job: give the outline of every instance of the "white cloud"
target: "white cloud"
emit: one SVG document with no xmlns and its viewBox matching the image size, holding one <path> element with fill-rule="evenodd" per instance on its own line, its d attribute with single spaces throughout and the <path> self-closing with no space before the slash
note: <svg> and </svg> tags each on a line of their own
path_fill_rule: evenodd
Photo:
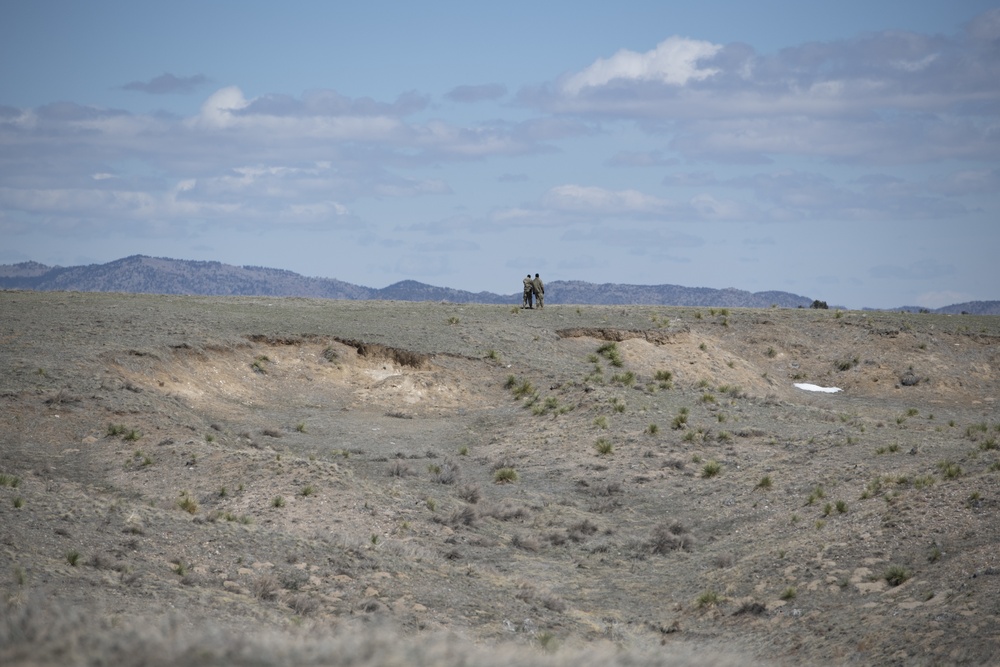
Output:
<svg viewBox="0 0 1000 667">
<path fill-rule="evenodd" d="M 684 158 L 763 163 L 782 156 L 809 156 L 854 163 L 905 164 L 963 159 L 1000 160 L 1000 133 L 996 132 L 996 109 L 1000 107 L 1000 62 L 991 41 L 1000 20 L 999 10 L 988 12 L 971 23 L 967 31 L 950 36 L 888 31 L 835 41 L 802 44 L 764 55 L 743 44 L 722 45 L 673 36 L 645 54 L 625 49 L 582 70 L 546 84 L 522 89 L 517 96 L 520 103 L 556 114 L 597 120 L 630 119 L 648 132 L 668 137 L 670 148 Z"/>
<path fill-rule="evenodd" d="M 675 204 L 667 200 L 648 195 L 633 189 L 620 190 L 616 191 L 594 186 L 584 186 L 571 184 L 552 187 L 541 199 L 544 207 L 556 210 L 574 212 L 636 214 L 662 214 L 675 208 Z"/>
<path fill-rule="evenodd" d="M 238 86 L 230 86 L 219 90 L 214 93 L 203 103 L 198 116 L 194 117 L 191 122 L 198 127 L 219 129 L 229 127 L 235 123 L 233 112 L 245 108 L 249 103 Z"/>
<path fill-rule="evenodd" d="M 567 78 L 562 84 L 561 89 L 569 95 L 576 95 L 585 89 L 603 86 L 620 81 L 653 81 L 681 87 L 691 81 L 701 81 L 717 73 L 719 69 L 702 66 L 700 62 L 715 55 L 723 47 L 709 42 L 673 36 L 658 44 L 655 49 L 642 53 L 622 49 L 608 59 L 599 59 L 584 70 Z"/>
</svg>

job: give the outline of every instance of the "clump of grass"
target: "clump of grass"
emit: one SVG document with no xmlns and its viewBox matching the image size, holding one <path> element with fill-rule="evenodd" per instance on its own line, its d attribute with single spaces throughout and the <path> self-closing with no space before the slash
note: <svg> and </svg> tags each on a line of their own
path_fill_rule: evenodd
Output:
<svg viewBox="0 0 1000 667">
<path fill-rule="evenodd" d="M 795 598 L 797 594 L 796 587 L 790 586 L 783 590 L 779 597 L 783 600 L 791 600 Z"/>
<path fill-rule="evenodd" d="M 659 433 L 659 426 L 654 423 L 650 423 L 645 431 L 650 435 L 655 435 Z"/>
<path fill-rule="evenodd" d="M 117 437 L 126 433 L 127 427 L 121 424 L 110 423 L 107 428 L 106 433 L 106 437 Z"/>
<path fill-rule="evenodd" d="M 286 502 L 282 495 L 278 495 L 271 499 L 271 506 L 274 508 L 280 508 L 285 507 Z"/>
<path fill-rule="evenodd" d="M 124 440 L 130 442 L 138 441 L 142 437 L 142 433 L 135 429 L 130 429 L 123 437 Z"/>
<path fill-rule="evenodd" d="M 773 358 L 777 356 L 777 351 L 773 348 L 775 347 L 768 347 L 764 354 L 769 358 Z"/>
<path fill-rule="evenodd" d="M 512 393 L 515 398 L 519 399 L 525 397 L 535 395 L 535 389 L 533 385 L 529 380 L 525 379 L 519 382 L 515 379 L 514 385 L 510 388 Z"/>
<path fill-rule="evenodd" d="M 613 410 L 617 413 L 624 413 L 626 409 L 626 404 L 618 398 L 616 396 L 612 401 L 611 405 Z"/>
<path fill-rule="evenodd" d="M 180 509 L 190 514 L 194 514 L 198 512 L 199 507 L 197 501 L 193 499 L 186 491 L 181 493 L 181 497 L 178 501 L 177 504 Z"/>
<path fill-rule="evenodd" d="M 602 415 L 597 417 L 593 420 L 593 424 L 599 428 L 604 429 L 608 429 L 608 424 L 607 420 L 605 416 Z"/>
<path fill-rule="evenodd" d="M 450 325 L 456 325 L 460 323 L 460 319 L 456 316 L 452 316 L 448 318 L 447 323 Z"/>
<path fill-rule="evenodd" d="M 25 502 L 22 496 L 16 496 L 12 501 L 13 506 L 15 509 L 19 509 L 23 507 Z"/>
<path fill-rule="evenodd" d="M 717 592 L 711 589 L 709 589 L 700 594 L 696 599 L 696 603 L 699 608 L 717 605 L 721 600 L 721 598 Z"/>
<path fill-rule="evenodd" d="M 489 349 L 486 353 L 485 358 L 494 361 L 500 361 L 501 357 L 499 352 L 494 349 Z"/>
<path fill-rule="evenodd" d="M 619 367 L 623 366 L 623 361 L 616 342 L 609 342 L 600 346 L 597 351 L 598 354 L 604 357 L 615 367 Z"/>
<path fill-rule="evenodd" d="M 613 375 L 611 379 L 612 382 L 621 384 L 625 386 L 633 386 L 636 380 L 636 376 L 634 372 L 630 371 L 626 371 L 628 372 Z"/>
<path fill-rule="evenodd" d="M 892 565 L 883 572 L 883 577 L 889 585 L 893 587 L 901 585 L 911 577 L 910 571 L 904 567 L 899 565 Z"/>
<path fill-rule="evenodd" d="M 851 357 L 853 358 L 843 360 L 839 360 L 834 363 L 835 368 L 839 371 L 843 372 L 851 369 L 857 366 L 861 362 L 858 356 Z"/>
<path fill-rule="evenodd" d="M 825 497 L 825 492 L 821 486 L 816 486 L 810 494 L 807 499 L 806 505 L 813 505 L 816 501 Z"/>
<path fill-rule="evenodd" d="M 672 386 L 672 372 L 668 370 L 657 370 L 654 375 L 654 379 L 658 384 L 661 389 L 670 389 Z"/>
<path fill-rule="evenodd" d="M 756 486 L 757 489 L 767 490 L 771 489 L 773 484 L 772 479 L 769 475 L 764 475 L 760 480 Z"/>
<path fill-rule="evenodd" d="M 721 464 L 714 460 L 710 460 L 702 467 L 702 478 L 710 478 L 716 476 L 721 472 L 722 468 Z"/>
<path fill-rule="evenodd" d="M 76 567 L 78 564 L 81 556 L 80 552 L 75 549 L 72 549 L 66 552 L 65 557 L 67 561 L 71 566 Z"/>
<path fill-rule="evenodd" d="M 847 512 L 848 508 L 847 504 L 844 500 L 839 500 L 835 502 L 835 507 L 838 513 L 843 514 Z"/>
<path fill-rule="evenodd" d="M 312 495 L 316 493 L 316 490 L 314 486 L 309 484 L 300 489 L 300 493 L 303 497 L 307 497 Z"/>
<path fill-rule="evenodd" d="M 957 464 L 946 460 L 938 462 L 938 467 L 945 479 L 954 479 L 962 475 L 961 467 Z"/>
<path fill-rule="evenodd" d="M 518 473 L 514 468 L 508 467 L 502 467 L 495 471 L 493 478 L 496 483 L 512 483 L 518 481 Z"/>
<path fill-rule="evenodd" d="M 595 444 L 595 447 L 599 455 L 609 455 L 613 453 L 614 449 L 612 443 L 608 440 L 604 438 L 599 438 Z"/>
<path fill-rule="evenodd" d="M 12 488 L 17 488 L 20 484 L 21 479 L 16 476 L 5 473 L 0 473 L 0 486 L 8 486 Z"/>
<path fill-rule="evenodd" d="M 254 372 L 261 374 L 267 374 L 267 369 L 265 364 L 271 361 L 266 355 L 260 355 L 251 363 L 251 367 Z"/>
</svg>

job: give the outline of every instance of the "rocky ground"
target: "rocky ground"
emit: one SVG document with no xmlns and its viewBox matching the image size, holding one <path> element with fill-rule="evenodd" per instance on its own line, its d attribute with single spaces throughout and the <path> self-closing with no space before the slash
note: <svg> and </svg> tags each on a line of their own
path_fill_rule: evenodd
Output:
<svg viewBox="0 0 1000 667">
<path fill-rule="evenodd" d="M 0 660 L 1 664 L 806 664 L 985 664 L 1000 661 L 1000 412 L 997 407 L 1000 317 L 772 309 L 558 306 L 528 312 L 512 306 L 0 291 Z M 794 382 L 843 389 L 831 394 L 802 391 Z"/>
</svg>

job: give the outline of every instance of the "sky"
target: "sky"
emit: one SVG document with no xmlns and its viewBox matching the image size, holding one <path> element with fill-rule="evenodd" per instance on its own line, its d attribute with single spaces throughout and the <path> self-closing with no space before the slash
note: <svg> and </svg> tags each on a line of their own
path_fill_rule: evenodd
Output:
<svg viewBox="0 0 1000 667">
<path fill-rule="evenodd" d="M 406 279 L 471 291 L 517 293 L 526 272 L 554 280 L 786 291 L 849 308 L 945 305 L 1000 296 L 1000 3 L 975 0 L 705 0 L 701 2 L 550 0 L 388 2 L 175 0 L 157 3 L 61 0 L 8 0 L 0 4 L 0 265 L 31 261 L 63 266 L 103 263 L 134 254 L 271 267 L 378 288 Z"/>
</svg>

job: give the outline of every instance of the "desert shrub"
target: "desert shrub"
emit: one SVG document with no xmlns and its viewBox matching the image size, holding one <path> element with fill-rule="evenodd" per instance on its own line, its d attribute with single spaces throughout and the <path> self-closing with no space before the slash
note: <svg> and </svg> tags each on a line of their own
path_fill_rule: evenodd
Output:
<svg viewBox="0 0 1000 667">
<path fill-rule="evenodd" d="M 655 555 L 661 555 L 680 550 L 689 550 L 693 545 L 693 540 L 689 534 L 686 526 L 676 520 L 669 523 L 661 523 L 654 527 L 650 538 L 649 545 L 651 552 Z"/>
<path fill-rule="evenodd" d="M 569 539 L 575 542 L 581 542 L 587 537 L 592 535 L 598 531 L 598 526 L 588 519 L 584 519 L 584 520 L 571 526 L 568 531 L 568 535 Z"/>
<path fill-rule="evenodd" d="M 273 600 L 277 598 L 280 590 L 280 585 L 278 579 L 273 575 L 269 573 L 262 573 L 253 578 L 249 583 L 248 589 L 253 596 L 261 600 Z"/>
<path fill-rule="evenodd" d="M 81 555 L 79 551 L 73 549 L 66 552 L 65 557 L 67 561 L 71 566 L 75 567 L 78 565 Z"/>
<path fill-rule="evenodd" d="M 479 522 L 479 514 L 475 508 L 470 505 L 454 510 L 445 522 L 452 527 L 467 526 L 473 526 Z"/>
<path fill-rule="evenodd" d="M 650 423 L 645 431 L 650 435 L 655 435 L 659 433 L 659 426 L 654 423 Z"/>
<path fill-rule="evenodd" d="M 712 460 L 705 464 L 702 470 L 702 477 L 706 478 L 710 478 L 715 476 L 720 473 L 722 468 L 721 464 L 716 461 Z"/>
<path fill-rule="evenodd" d="M 300 616 L 308 616 L 317 612 L 320 607 L 319 601 L 315 598 L 307 594 L 299 593 L 289 597 L 286 604 L 294 613 Z"/>
<path fill-rule="evenodd" d="M 300 489 L 300 493 L 303 497 L 307 497 L 315 494 L 316 490 L 314 486 L 309 484 Z"/>
<path fill-rule="evenodd" d="M 508 521 L 524 519 L 530 515 L 528 509 L 521 505 L 517 505 L 507 500 L 480 511 L 482 515 L 494 518 L 500 521 Z"/>
<path fill-rule="evenodd" d="M 453 461 L 446 460 L 441 466 L 434 466 L 435 470 L 431 479 L 436 483 L 448 485 L 453 484 L 457 481 L 460 473 L 460 467 Z"/>
<path fill-rule="evenodd" d="M 17 476 L 5 473 L 0 473 L 0 487 L 8 486 L 12 488 L 17 488 L 20 484 L 20 480 Z"/>
<path fill-rule="evenodd" d="M 765 490 L 772 488 L 772 478 L 768 475 L 764 475 L 760 480 L 756 486 L 756 488 L 760 489 Z"/>
<path fill-rule="evenodd" d="M 404 477 L 412 474 L 413 472 L 411 467 L 399 459 L 394 459 L 388 467 L 388 475 L 392 477 Z"/>
<path fill-rule="evenodd" d="M 456 496 L 465 501 L 474 504 L 478 503 L 482 499 L 482 495 L 480 487 L 474 484 L 465 484 L 456 489 Z"/>
<path fill-rule="evenodd" d="M 286 503 L 285 499 L 280 495 L 276 495 L 278 496 L 273 497 L 271 501 L 271 507 L 276 508 L 280 508 L 284 507 Z"/>
<path fill-rule="evenodd" d="M 658 370 L 654 375 L 654 379 L 659 385 L 661 389 L 668 389 L 672 387 L 672 372 L 668 370 Z"/>
<path fill-rule="evenodd" d="M 795 587 L 789 586 L 783 590 L 779 597 L 783 600 L 791 600 L 795 598 L 797 594 Z"/>
<path fill-rule="evenodd" d="M 608 424 L 607 420 L 605 416 L 602 415 L 597 417 L 593 420 L 593 424 L 599 428 L 604 429 L 608 429 Z"/>
<path fill-rule="evenodd" d="M 512 546 L 526 551 L 533 552 L 538 551 L 541 545 L 538 539 L 532 536 L 524 536 L 516 533 L 512 538 L 511 541 Z"/>
</svg>

